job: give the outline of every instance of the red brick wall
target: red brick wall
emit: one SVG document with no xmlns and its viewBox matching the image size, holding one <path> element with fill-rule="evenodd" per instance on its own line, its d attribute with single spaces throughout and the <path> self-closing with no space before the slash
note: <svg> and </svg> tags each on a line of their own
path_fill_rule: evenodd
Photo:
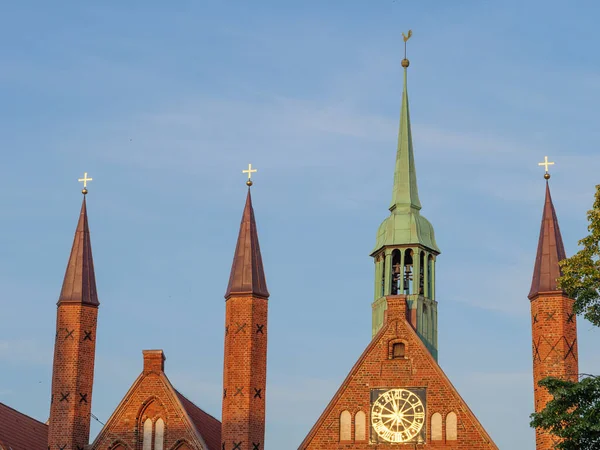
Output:
<svg viewBox="0 0 600 450">
<path fill-rule="evenodd" d="M 578 381 L 578 361 L 576 317 L 573 313 L 573 301 L 561 293 L 554 294 L 543 294 L 531 300 L 532 340 L 534 391 L 535 411 L 538 412 L 544 409 L 546 404 L 552 397 L 545 388 L 539 387 L 538 383 L 541 379 L 550 376 L 574 381 Z M 554 443 L 550 435 L 540 430 L 536 430 L 536 450 L 549 450 L 553 448 Z"/>
<path fill-rule="evenodd" d="M 387 388 L 426 388 L 426 444 L 412 444 L 408 446 L 412 449 L 447 449 L 482 450 L 497 449 L 468 407 L 457 393 L 407 321 L 405 300 L 404 296 L 388 296 L 387 323 L 361 357 L 324 413 L 300 448 L 304 450 L 371 449 L 396 448 L 398 444 L 370 444 L 371 433 L 370 420 L 371 410 L 370 393 L 372 389 Z M 367 440 L 363 442 L 339 442 L 340 414 L 345 410 L 352 412 L 352 437 L 354 438 L 355 429 L 354 418 L 358 411 L 366 412 L 367 428 Z M 456 412 L 458 420 L 458 440 L 445 440 L 445 422 L 443 426 L 443 441 L 431 441 L 431 416 L 435 413 L 441 413 L 444 418 L 451 412 Z M 406 357 L 402 359 L 390 359 L 390 345 L 396 342 L 405 342 Z"/>
<path fill-rule="evenodd" d="M 51 403 L 48 442 L 50 450 L 74 450 L 83 449 L 88 445 L 90 428 L 93 378 L 94 372 L 95 348 L 98 307 L 66 302 L 58 305 L 51 396 Z"/>
<path fill-rule="evenodd" d="M 142 374 L 128 393 L 94 443 L 90 450 L 106 450 L 118 442 L 126 444 L 127 448 L 138 450 L 142 449 L 143 429 L 143 423 L 149 417 L 154 423 L 161 417 L 165 423 L 164 448 L 171 449 L 178 442 L 186 441 L 190 446 L 181 448 L 199 449 L 199 444 L 196 439 L 195 434 L 173 393 L 165 376 L 160 370 L 148 371 Z M 157 362 L 159 358 L 155 358 L 152 362 Z M 146 368 L 151 364 L 145 364 Z"/>
<path fill-rule="evenodd" d="M 226 302 L 226 319 L 223 388 L 222 427 L 222 440 L 226 450 L 234 449 L 237 443 L 241 442 L 240 450 L 264 450 L 266 375 L 267 347 L 267 315 L 268 303 L 266 299 L 249 296 L 238 296 L 229 298 Z M 258 444 L 257 448 L 252 444 Z"/>
</svg>

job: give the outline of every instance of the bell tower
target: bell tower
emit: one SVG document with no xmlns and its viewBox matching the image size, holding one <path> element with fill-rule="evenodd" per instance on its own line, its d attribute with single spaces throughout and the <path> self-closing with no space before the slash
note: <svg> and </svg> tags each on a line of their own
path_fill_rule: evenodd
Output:
<svg viewBox="0 0 600 450">
<path fill-rule="evenodd" d="M 435 263 L 440 251 L 436 243 L 432 224 L 420 214 L 421 206 L 418 191 L 411 131 L 407 85 L 408 59 L 404 58 L 402 62 L 404 77 L 398 140 L 390 214 L 382 223 L 378 229 L 375 248 L 371 254 L 375 263 L 374 301 L 372 305 L 372 335 L 376 335 L 383 325 L 387 302 L 386 297 L 393 295 L 406 295 L 407 319 L 433 356 L 437 361 L 437 304 L 435 292 Z"/>
<path fill-rule="evenodd" d="M 546 165 L 546 191 L 540 232 L 531 288 L 529 295 L 531 310 L 533 367 L 535 412 L 541 412 L 552 398 L 551 394 L 543 387 L 538 386 L 539 381 L 549 376 L 565 380 L 578 381 L 578 357 L 576 316 L 573 310 L 573 301 L 557 285 L 557 279 L 562 275 L 559 262 L 566 258 L 564 247 L 556 214 L 550 193 L 548 180 L 550 176 L 547 170 L 549 164 L 546 157 L 545 162 L 539 165 Z M 543 430 L 536 429 L 536 450 L 552 450 L 555 443 L 553 437 Z"/>
</svg>

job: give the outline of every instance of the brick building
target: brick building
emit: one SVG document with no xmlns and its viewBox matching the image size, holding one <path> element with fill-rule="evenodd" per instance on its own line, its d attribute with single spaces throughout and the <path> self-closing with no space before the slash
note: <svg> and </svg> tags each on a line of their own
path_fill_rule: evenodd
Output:
<svg viewBox="0 0 600 450">
<path fill-rule="evenodd" d="M 199 408 L 172 385 L 165 372 L 165 356 L 161 350 L 143 350 L 142 371 L 93 442 L 89 443 L 96 338 L 96 321 L 100 303 L 97 295 L 85 195 L 57 308 L 57 321 L 49 423 L 43 424 L 0 404 L 0 450 L 260 450 L 264 449 L 267 342 L 268 294 L 251 197 L 249 188 L 225 296 L 224 353 L 222 423 Z M 372 339 L 299 448 L 303 450 L 409 448 L 414 449 L 481 450 L 498 448 L 438 364 L 436 262 L 440 253 L 431 223 L 421 214 L 412 142 L 407 85 L 408 62 L 405 58 L 399 134 L 390 214 L 378 228 L 374 250 L 374 295 L 372 305 Z M 571 301 L 556 288 L 555 279 L 560 273 L 557 262 L 565 255 L 548 187 L 531 293 L 535 382 L 547 374 L 568 377 L 577 370 L 576 330 Z M 547 394 L 535 387 L 536 411 L 545 405 Z M 538 434 L 538 449 L 550 449 L 547 436 Z"/>
</svg>

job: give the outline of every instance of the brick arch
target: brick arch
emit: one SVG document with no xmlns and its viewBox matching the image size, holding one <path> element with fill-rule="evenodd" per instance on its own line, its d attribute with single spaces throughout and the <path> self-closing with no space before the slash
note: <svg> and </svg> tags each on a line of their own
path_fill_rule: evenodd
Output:
<svg viewBox="0 0 600 450">
<path fill-rule="evenodd" d="M 143 402 L 138 411 L 136 421 L 139 428 L 142 425 L 146 418 L 150 418 L 154 421 L 160 417 L 165 418 L 165 407 L 157 396 L 152 396 Z"/>
<path fill-rule="evenodd" d="M 173 450 L 193 450 L 191 446 L 185 441 L 179 441 L 170 449 Z"/>
<path fill-rule="evenodd" d="M 144 436 L 144 425 L 147 419 L 151 419 L 154 429 L 154 424 L 159 418 L 163 418 L 164 421 L 166 416 L 166 411 L 165 407 L 158 397 L 152 396 L 146 399 L 141 405 L 138 411 L 135 424 L 136 427 L 137 443 L 138 448 L 141 448 Z"/>
<path fill-rule="evenodd" d="M 121 441 L 117 441 L 110 445 L 109 450 L 128 450 L 129 447 L 126 444 Z"/>
</svg>

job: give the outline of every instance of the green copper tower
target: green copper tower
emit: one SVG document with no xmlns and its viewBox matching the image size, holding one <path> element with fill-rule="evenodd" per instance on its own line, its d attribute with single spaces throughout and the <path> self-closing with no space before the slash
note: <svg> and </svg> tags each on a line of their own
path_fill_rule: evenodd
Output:
<svg viewBox="0 0 600 450">
<path fill-rule="evenodd" d="M 375 263 L 375 291 L 373 305 L 372 329 L 373 337 L 383 325 L 385 311 L 387 307 L 387 295 L 406 295 L 407 319 L 437 361 L 437 303 L 435 299 L 435 263 L 440 251 L 436 243 L 432 224 L 420 214 L 421 204 L 419 199 L 411 131 L 407 83 L 407 69 L 410 62 L 405 58 L 402 62 L 404 78 L 399 131 L 390 214 L 382 223 L 378 229 L 375 248 L 371 255 Z"/>
</svg>

